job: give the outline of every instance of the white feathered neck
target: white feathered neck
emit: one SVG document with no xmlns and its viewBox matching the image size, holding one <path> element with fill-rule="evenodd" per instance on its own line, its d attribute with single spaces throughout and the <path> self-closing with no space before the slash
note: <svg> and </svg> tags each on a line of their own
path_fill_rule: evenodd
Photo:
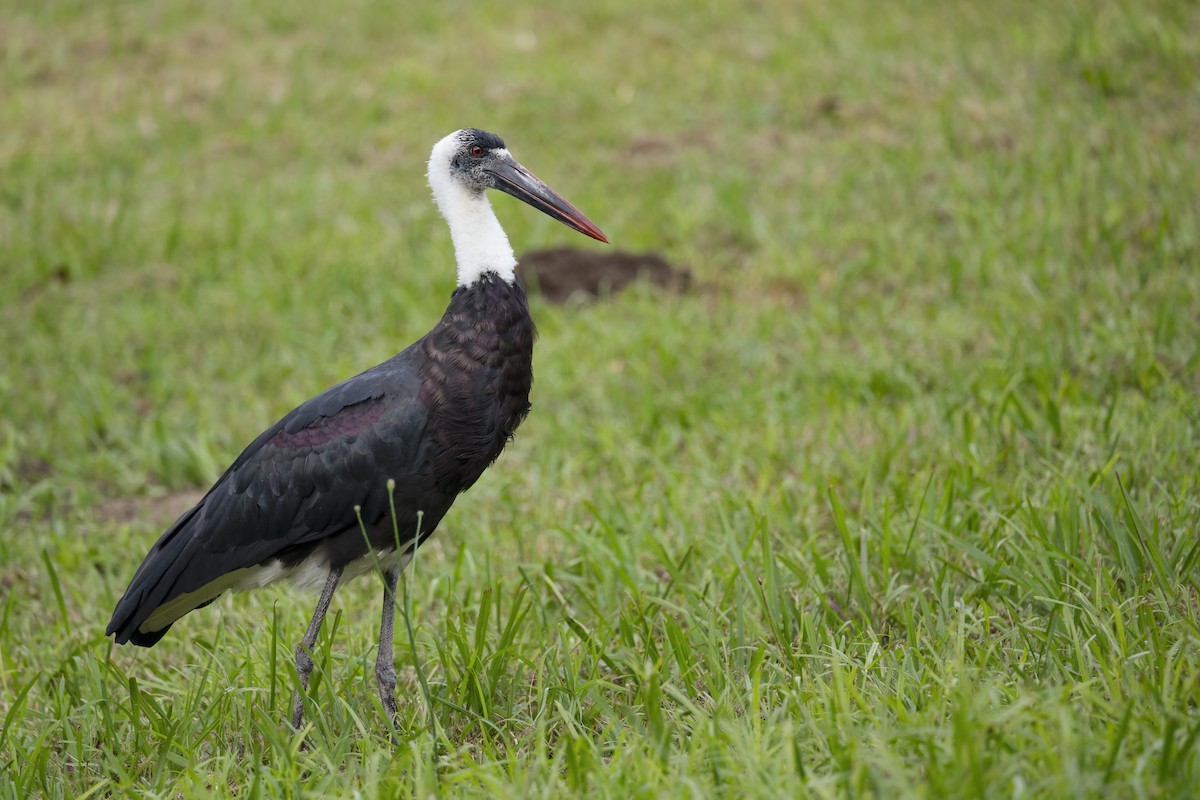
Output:
<svg viewBox="0 0 1200 800">
<path fill-rule="evenodd" d="M 454 178 L 451 171 L 451 161 L 461 142 L 457 130 L 434 145 L 428 164 L 428 179 L 435 202 L 449 226 L 455 250 L 459 286 L 471 286 L 485 273 L 493 272 L 510 284 L 515 280 L 516 258 L 508 239 L 484 192 L 472 189 Z"/>
</svg>

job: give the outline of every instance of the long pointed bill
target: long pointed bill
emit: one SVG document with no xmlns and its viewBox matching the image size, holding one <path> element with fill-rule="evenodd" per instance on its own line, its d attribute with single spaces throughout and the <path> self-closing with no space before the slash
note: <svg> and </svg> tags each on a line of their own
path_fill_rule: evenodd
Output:
<svg viewBox="0 0 1200 800">
<path fill-rule="evenodd" d="M 601 242 L 609 243 L 607 236 L 580 211 L 529 171 L 509 156 L 505 156 L 497 164 L 487 167 L 496 179 L 496 188 L 525 202 L 575 230 Z"/>
</svg>

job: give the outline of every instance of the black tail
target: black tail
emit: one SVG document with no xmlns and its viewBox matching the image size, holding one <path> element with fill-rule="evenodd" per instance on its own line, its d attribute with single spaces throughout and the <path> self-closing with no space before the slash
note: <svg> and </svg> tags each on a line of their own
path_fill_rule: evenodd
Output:
<svg viewBox="0 0 1200 800">
<path fill-rule="evenodd" d="M 191 558 L 194 541 L 187 528 L 204 504 L 202 499 L 197 505 L 182 515 L 157 541 L 139 567 L 114 612 L 106 630 L 106 635 L 115 634 L 115 643 L 122 644 L 127 642 L 146 647 L 155 645 L 169 629 L 174 620 L 216 598 L 211 598 L 173 614 L 171 619 L 162 621 L 149 631 L 140 629 L 159 607 L 180 592 L 174 591 L 176 580 Z"/>
</svg>

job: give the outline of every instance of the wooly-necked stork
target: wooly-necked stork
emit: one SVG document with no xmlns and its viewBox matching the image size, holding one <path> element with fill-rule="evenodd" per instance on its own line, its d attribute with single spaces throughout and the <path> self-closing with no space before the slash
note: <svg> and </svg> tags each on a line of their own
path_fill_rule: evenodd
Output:
<svg viewBox="0 0 1200 800">
<path fill-rule="evenodd" d="M 476 129 L 463 129 L 436 143 L 428 163 L 428 179 L 437 205 L 449 226 L 457 259 L 458 285 L 442 318 L 430 332 L 397 355 L 303 403 L 252 441 L 195 507 L 184 513 L 154 544 L 117 605 L 106 631 L 119 643 L 153 646 L 180 617 L 227 592 L 261 587 L 286 578 L 306 587 L 323 587 L 310 624 L 295 651 L 297 673 L 305 691 L 313 666 L 311 653 L 334 592 L 342 580 L 372 571 L 382 572 L 384 591 L 376 674 L 382 704 L 392 721 L 396 720 L 393 619 L 397 579 L 418 545 L 434 531 L 458 495 L 472 486 L 500 453 L 528 412 L 535 330 L 512 248 L 484 193 L 498 188 L 594 239 L 607 243 L 605 235 L 578 210 L 512 158 L 499 136 Z M 295 693 L 292 722 L 298 729 L 304 713 L 301 692 Z"/>
</svg>

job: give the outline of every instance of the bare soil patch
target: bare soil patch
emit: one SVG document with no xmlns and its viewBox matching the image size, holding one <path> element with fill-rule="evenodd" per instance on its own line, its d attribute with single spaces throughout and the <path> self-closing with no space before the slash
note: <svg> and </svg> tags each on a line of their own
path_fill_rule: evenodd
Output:
<svg viewBox="0 0 1200 800">
<path fill-rule="evenodd" d="M 115 498 L 100 504 L 97 510 L 98 517 L 105 521 L 121 524 L 128 524 L 138 522 L 166 525 L 197 503 L 205 495 L 205 490 L 192 488 L 175 491 L 159 496 L 136 496 Z"/>
<path fill-rule="evenodd" d="M 693 280 L 690 270 L 685 267 L 675 267 L 658 253 L 600 252 L 567 248 L 527 251 L 519 260 L 518 273 L 532 292 L 539 293 L 547 300 L 554 303 L 563 303 L 574 296 L 595 297 L 618 292 L 636 281 L 642 280 L 668 291 L 682 293 L 691 288 Z"/>
</svg>

